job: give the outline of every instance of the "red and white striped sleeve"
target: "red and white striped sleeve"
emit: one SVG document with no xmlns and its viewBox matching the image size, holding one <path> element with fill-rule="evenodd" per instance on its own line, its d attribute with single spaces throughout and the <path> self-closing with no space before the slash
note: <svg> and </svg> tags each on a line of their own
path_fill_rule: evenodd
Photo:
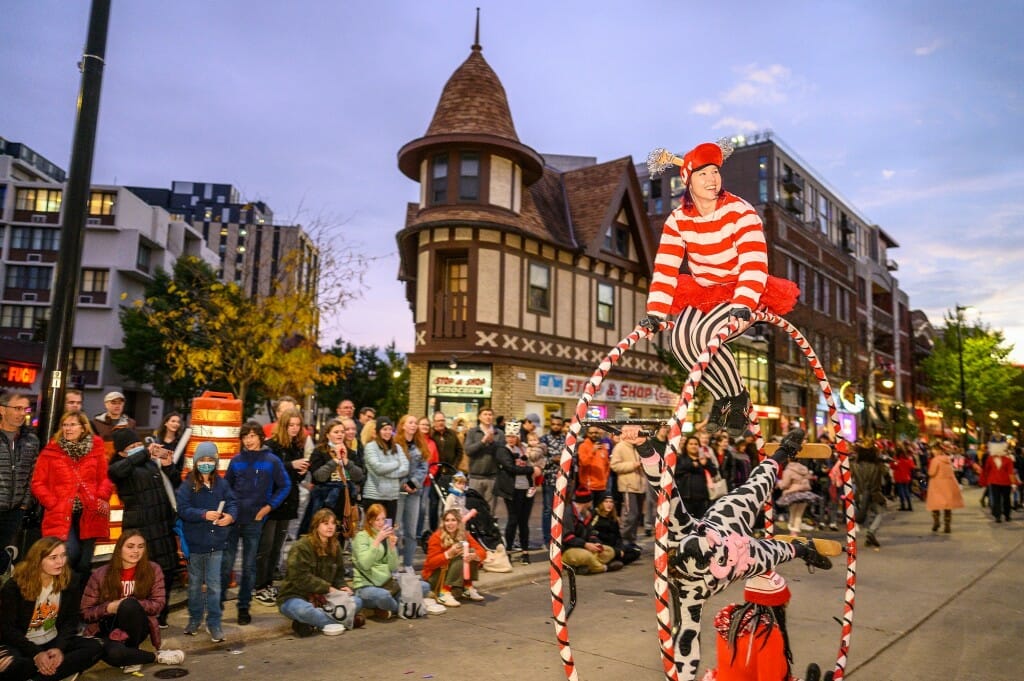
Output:
<svg viewBox="0 0 1024 681">
<path fill-rule="evenodd" d="M 669 216 L 664 225 L 655 260 L 646 310 L 648 315 L 655 315 L 661 318 L 667 318 L 670 314 L 678 278 L 685 254 L 686 247 L 677 225 L 677 212 L 681 209 L 676 209 Z"/>
<path fill-rule="evenodd" d="M 739 275 L 733 294 L 733 303 L 755 310 L 766 287 L 768 275 L 767 250 L 762 221 L 753 207 L 738 198 L 734 205 L 743 207 L 742 213 L 735 217 L 735 229 L 733 237 L 733 246 L 738 256 Z"/>
</svg>

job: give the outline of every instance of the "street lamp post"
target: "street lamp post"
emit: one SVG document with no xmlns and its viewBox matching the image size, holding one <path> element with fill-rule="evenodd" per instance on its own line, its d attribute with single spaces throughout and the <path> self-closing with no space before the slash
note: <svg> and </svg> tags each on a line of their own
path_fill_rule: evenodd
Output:
<svg viewBox="0 0 1024 681">
<path fill-rule="evenodd" d="M 963 312 L 968 308 L 965 306 L 956 305 L 958 348 L 959 378 L 960 388 L 960 406 L 962 451 L 966 454 L 967 448 L 967 410 L 963 347 Z"/>
</svg>

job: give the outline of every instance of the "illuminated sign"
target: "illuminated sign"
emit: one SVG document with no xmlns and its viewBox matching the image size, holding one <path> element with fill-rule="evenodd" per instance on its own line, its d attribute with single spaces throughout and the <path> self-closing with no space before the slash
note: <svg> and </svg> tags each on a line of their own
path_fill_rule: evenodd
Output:
<svg viewBox="0 0 1024 681">
<path fill-rule="evenodd" d="M 25 365 L 4 364 L 0 364 L 0 381 L 6 384 L 12 384 L 18 386 L 31 386 L 36 380 L 39 371 L 37 367 Z"/>
<path fill-rule="evenodd" d="M 847 412 L 856 414 L 862 412 L 865 406 L 863 395 L 855 392 L 851 386 L 851 381 L 846 381 L 840 388 L 838 394 L 840 405 Z"/>
</svg>

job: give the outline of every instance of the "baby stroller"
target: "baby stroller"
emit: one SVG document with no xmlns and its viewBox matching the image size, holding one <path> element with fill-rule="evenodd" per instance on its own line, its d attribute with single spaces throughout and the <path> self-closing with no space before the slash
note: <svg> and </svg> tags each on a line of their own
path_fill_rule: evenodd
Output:
<svg viewBox="0 0 1024 681">
<path fill-rule="evenodd" d="M 489 551 L 495 550 L 499 544 L 504 545 L 504 538 L 487 502 L 478 491 L 467 488 L 465 494 L 466 511 L 476 510 L 476 515 L 467 522 L 466 529 Z M 450 493 L 449 486 L 453 476 L 457 471 L 456 467 L 448 463 L 441 462 L 437 464 L 436 472 L 428 474 L 432 482 L 431 486 L 438 499 L 438 522 L 443 512 L 445 501 Z"/>
<path fill-rule="evenodd" d="M 499 545 L 504 546 L 504 538 L 497 521 L 490 510 L 489 504 L 479 492 L 471 488 L 466 489 L 466 507 L 468 511 L 476 510 L 476 515 L 467 522 L 466 528 L 484 547 L 490 551 L 496 550 Z"/>
<path fill-rule="evenodd" d="M 487 557 L 483 563 L 482 569 L 493 572 L 511 572 L 511 564 L 508 558 L 503 535 L 488 503 L 478 491 L 468 488 L 465 492 L 465 502 L 466 512 L 476 512 L 466 523 L 466 529 L 487 551 Z M 432 484 L 437 500 L 438 515 L 442 515 L 441 511 L 450 492 L 448 486 L 457 469 L 448 463 L 438 463 L 436 474 L 431 474 Z M 426 545 L 427 538 L 423 538 Z"/>
</svg>

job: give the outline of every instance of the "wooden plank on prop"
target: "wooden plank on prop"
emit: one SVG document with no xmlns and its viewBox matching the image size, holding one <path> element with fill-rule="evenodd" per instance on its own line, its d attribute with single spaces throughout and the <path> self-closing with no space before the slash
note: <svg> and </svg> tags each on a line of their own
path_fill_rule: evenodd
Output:
<svg viewBox="0 0 1024 681">
<path fill-rule="evenodd" d="M 799 458 L 822 459 L 827 459 L 831 457 L 832 453 L 832 449 L 828 444 L 822 443 L 804 443 L 797 456 Z M 779 448 L 779 443 L 766 443 L 764 446 L 765 455 L 771 457 Z"/>
</svg>

